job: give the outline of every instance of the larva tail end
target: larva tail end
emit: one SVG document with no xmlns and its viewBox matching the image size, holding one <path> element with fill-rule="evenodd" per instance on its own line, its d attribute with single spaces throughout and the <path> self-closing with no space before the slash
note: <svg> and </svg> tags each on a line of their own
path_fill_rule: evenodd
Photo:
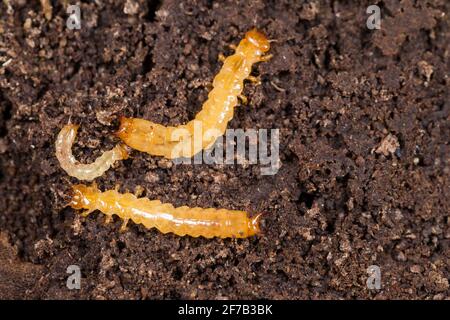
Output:
<svg viewBox="0 0 450 320">
<path fill-rule="evenodd" d="M 262 215 L 262 212 L 251 219 L 250 220 L 248 224 L 249 233 L 249 237 L 250 236 L 256 235 L 261 233 L 260 227 L 259 225 L 259 221 Z"/>
<path fill-rule="evenodd" d="M 69 126 L 70 126 L 75 130 L 77 131 L 79 129 L 80 125 L 76 124 L 69 124 Z"/>
<path fill-rule="evenodd" d="M 117 145 L 117 147 L 116 147 L 120 154 L 122 160 L 123 159 L 128 159 L 129 157 L 130 148 L 125 145 L 121 143 L 122 144 Z"/>
<path fill-rule="evenodd" d="M 71 131 L 72 129 L 75 133 L 76 134 L 80 126 L 76 124 L 69 123 L 65 125 L 61 131 L 61 133 L 63 132 L 67 133 Z"/>
<path fill-rule="evenodd" d="M 120 121 L 120 125 L 118 130 L 114 133 L 114 135 L 122 140 L 126 140 L 129 136 L 131 132 L 130 133 L 130 128 L 132 124 L 132 119 L 121 116 L 119 120 Z"/>
<path fill-rule="evenodd" d="M 255 28 L 246 33 L 245 38 L 256 47 L 263 52 L 266 52 L 270 50 L 270 43 L 266 36 Z"/>
</svg>

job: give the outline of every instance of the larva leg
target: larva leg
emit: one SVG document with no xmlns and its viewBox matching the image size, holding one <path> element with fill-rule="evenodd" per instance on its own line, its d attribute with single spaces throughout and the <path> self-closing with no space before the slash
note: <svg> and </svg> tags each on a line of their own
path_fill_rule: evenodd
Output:
<svg viewBox="0 0 450 320">
<path fill-rule="evenodd" d="M 141 186 L 136 186 L 134 191 L 134 195 L 138 198 L 142 195 L 145 189 Z"/>
<path fill-rule="evenodd" d="M 218 59 L 220 62 L 224 62 L 226 59 L 225 55 L 223 53 L 219 53 L 218 58 Z M 235 51 L 237 48 L 237 46 L 233 44 L 231 44 L 227 46 L 229 47 L 229 48 Z"/>
<path fill-rule="evenodd" d="M 82 217 L 86 218 L 88 215 L 94 211 L 94 209 L 89 209 L 85 210 L 81 213 Z"/>
<path fill-rule="evenodd" d="M 248 103 L 248 99 L 245 95 L 241 94 L 239 95 L 238 96 L 238 97 L 243 105 L 247 105 Z"/>
<path fill-rule="evenodd" d="M 218 59 L 220 62 L 224 62 L 226 59 L 226 57 L 221 53 L 219 53 L 218 58 Z"/>
<path fill-rule="evenodd" d="M 218 58 L 219 61 L 224 62 L 226 59 L 226 57 L 221 53 L 219 53 Z M 234 51 L 236 51 L 237 47 L 237 46 L 233 44 L 229 44 L 228 47 Z"/>
<path fill-rule="evenodd" d="M 129 218 L 125 218 L 123 221 L 123 222 L 120 228 L 120 232 L 125 232 L 127 229 L 127 225 L 129 221 Z"/>
<path fill-rule="evenodd" d="M 256 77 L 251 75 L 247 77 L 247 81 L 248 80 L 255 84 L 256 85 L 260 85 L 261 83 L 261 81 L 259 77 Z"/>
</svg>

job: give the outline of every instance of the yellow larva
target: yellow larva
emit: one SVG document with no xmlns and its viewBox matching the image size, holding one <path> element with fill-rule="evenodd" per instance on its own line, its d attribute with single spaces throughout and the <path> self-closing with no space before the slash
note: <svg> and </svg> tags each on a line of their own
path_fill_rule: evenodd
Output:
<svg viewBox="0 0 450 320">
<path fill-rule="evenodd" d="M 181 157 L 191 157 L 200 151 L 212 145 L 219 136 L 224 134 L 228 123 L 233 117 L 234 111 L 238 97 L 245 98 L 241 96 L 245 79 L 257 81 L 255 77 L 250 76 L 252 64 L 270 59 L 271 55 L 265 55 L 270 48 L 269 40 L 261 33 L 255 29 L 246 33 L 245 37 L 237 47 L 234 54 L 224 59 L 223 67 L 214 79 L 212 91 L 208 94 L 208 99 L 204 104 L 201 111 L 196 115 L 195 119 L 182 126 L 175 127 L 171 126 L 167 127 L 144 119 L 121 117 L 120 122 L 120 127 L 116 134 L 121 139 L 129 146 L 137 150 L 146 152 L 152 155 L 161 156 L 171 159 Z M 206 134 L 196 134 L 196 126 L 201 127 L 201 131 Z"/>
<path fill-rule="evenodd" d="M 111 167 L 111 166 L 115 161 L 125 159 L 128 157 L 127 147 L 123 144 L 119 144 L 111 150 L 105 152 L 100 156 L 91 164 L 80 164 L 75 158 L 72 153 L 72 147 L 78 130 L 78 126 L 73 124 L 66 124 L 61 130 L 55 142 L 56 156 L 59 161 L 62 168 L 71 176 L 75 177 L 80 180 L 85 180 L 90 181 L 100 176 Z"/>
<path fill-rule="evenodd" d="M 148 228 L 156 228 L 163 233 L 171 232 L 180 236 L 186 236 L 211 238 L 215 237 L 226 238 L 245 238 L 259 233 L 259 215 L 253 218 L 248 217 L 247 213 L 243 211 L 210 208 L 206 209 L 200 208 L 190 208 L 185 206 L 176 208 L 172 205 L 156 200 L 150 200 L 146 198 L 138 198 L 130 193 L 121 194 L 115 190 L 101 192 L 95 185 L 89 186 L 80 184 L 73 186 L 73 197 L 68 205 L 75 209 L 85 209 L 84 216 L 96 210 L 103 212 L 107 217 L 107 221 L 110 221 L 112 215 L 116 215 L 124 220 L 122 229 L 125 229 L 129 219 L 137 224 L 141 224 Z"/>
</svg>

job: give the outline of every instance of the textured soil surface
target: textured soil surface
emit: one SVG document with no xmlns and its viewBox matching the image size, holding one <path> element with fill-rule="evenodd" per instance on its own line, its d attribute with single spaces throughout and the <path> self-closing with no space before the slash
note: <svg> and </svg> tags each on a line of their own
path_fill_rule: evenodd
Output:
<svg viewBox="0 0 450 320">
<path fill-rule="evenodd" d="M 67 14 L 62 1 L 53 1 L 53 16 L 47 20 L 38 1 L 10 0 L 0 4 L 0 298 L 85 299 L 213 299 L 260 298 L 281 299 L 356 298 L 449 299 L 450 255 L 449 146 L 450 126 L 449 1 L 386 1 L 381 2 L 381 30 L 369 30 L 366 26 L 368 1 L 357 6 L 354 1 L 317 1 L 304 4 L 300 1 L 145 1 L 141 0 L 81 2 L 82 30 L 71 30 L 66 27 Z M 272 61 L 256 65 L 254 72 L 261 76 L 262 85 L 247 84 L 244 91 L 250 103 L 238 109 L 228 128 L 279 128 L 281 169 L 275 176 L 261 176 L 259 165 L 175 165 L 169 161 L 137 152 L 96 180 L 101 190 L 110 189 L 119 183 L 122 191 L 144 187 L 144 196 L 180 205 L 237 209 L 264 213 L 262 235 L 246 239 L 212 239 L 180 237 L 130 223 L 128 231 L 120 234 L 120 218 L 105 226 L 103 213 L 95 212 L 85 219 L 66 205 L 70 186 L 78 181 L 64 173 L 53 153 L 56 134 L 70 120 L 81 125 L 73 153 L 82 162 L 90 162 L 117 143 L 114 135 L 120 115 L 140 117 L 164 124 L 179 125 L 193 118 L 206 98 L 213 78 L 220 68 L 218 53 L 231 54 L 228 44 L 236 43 L 255 25 L 272 39 Z M 79 265 L 82 275 L 80 291 L 66 288 L 68 265 Z M 379 265 L 381 272 L 381 290 L 369 290 L 366 285 L 368 266 Z"/>
</svg>

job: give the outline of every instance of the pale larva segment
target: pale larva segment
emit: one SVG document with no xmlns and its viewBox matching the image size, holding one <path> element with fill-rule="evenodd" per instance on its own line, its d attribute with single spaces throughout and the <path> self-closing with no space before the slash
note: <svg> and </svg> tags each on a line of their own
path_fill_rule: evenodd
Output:
<svg viewBox="0 0 450 320">
<path fill-rule="evenodd" d="M 224 134 L 229 121 L 233 118 L 235 108 L 237 104 L 237 97 L 242 93 L 245 79 L 249 77 L 253 64 L 262 61 L 262 57 L 270 48 L 269 43 L 265 36 L 254 29 L 248 32 L 245 37 L 239 44 L 234 54 L 226 58 L 220 71 L 213 80 L 213 88 L 201 110 L 193 120 L 184 125 L 176 127 L 165 127 L 146 120 L 139 119 L 121 118 L 120 127 L 116 135 L 129 146 L 140 151 L 146 152 L 152 155 L 161 156 L 171 159 L 181 157 L 192 157 L 203 149 L 210 147 L 218 137 Z M 209 131 L 214 133 L 209 135 L 195 134 L 195 123 L 200 121 L 203 133 Z M 180 134 L 180 130 L 185 130 L 187 134 Z M 179 150 L 183 150 L 181 156 Z"/>
<path fill-rule="evenodd" d="M 105 191 L 103 193 L 94 187 L 89 187 L 82 185 L 74 186 L 74 196 L 70 205 L 76 209 L 86 209 L 90 211 L 99 210 L 109 216 L 116 215 L 125 220 L 131 220 L 137 224 L 142 224 L 148 229 L 155 228 L 164 233 L 173 233 L 180 236 L 186 236 L 211 238 L 215 237 L 226 238 L 245 238 L 259 233 L 257 218 L 252 219 L 248 217 L 247 213 L 243 211 L 211 208 L 192 208 L 185 206 L 175 208 L 173 205 L 156 200 L 150 200 L 146 198 L 138 198 L 134 195 L 129 193 L 121 194 L 114 190 Z"/>
<path fill-rule="evenodd" d="M 59 133 L 55 143 L 55 154 L 61 166 L 69 175 L 81 180 L 91 181 L 100 176 L 110 168 L 113 164 L 115 162 L 119 160 L 126 159 L 128 155 L 127 147 L 122 144 L 118 145 L 111 150 L 105 152 L 92 163 L 88 164 L 80 164 L 75 158 L 72 153 L 72 146 L 75 140 L 78 128 L 78 126 L 73 124 L 68 124 L 63 127 Z"/>
</svg>

